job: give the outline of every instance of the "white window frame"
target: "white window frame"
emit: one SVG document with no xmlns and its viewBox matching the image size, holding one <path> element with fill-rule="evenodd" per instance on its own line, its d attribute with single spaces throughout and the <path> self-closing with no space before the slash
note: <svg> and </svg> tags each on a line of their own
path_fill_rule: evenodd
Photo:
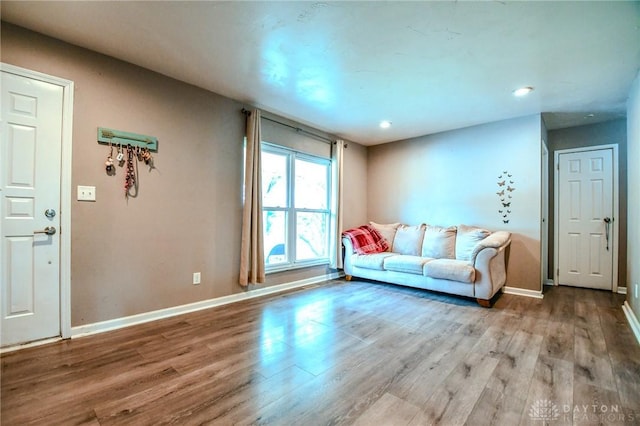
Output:
<svg viewBox="0 0 640 426">
<path fill-rule="evenodd" d="M 321 265 L 329 264 L 329 237 L 331 194 L 331 160 L 308 154 L 286 147 L 263 141 L 261 145 L 262 153 L 266 152 L 287 157 L 287 179 L 288 183 L 287 194 L 287 206 L 269 207 L 263 205 L 263 211 L 283 211 L 286 215 L 286 229 L 285 233 L 286 249 L 286 261 L 275 265 L 266 264 L 267 257 L 265 252 L 265 272 L 269 273 Z M 327 198 L 324 209 L 295 208 L 295 163 L 297 159 L 326 166 L 327 176 Z M 305 213 L 305 212 L 325 214 L 327 230 L 325 245 L 326 257 L 296 261 L 297 213 Z"/>
</svg>

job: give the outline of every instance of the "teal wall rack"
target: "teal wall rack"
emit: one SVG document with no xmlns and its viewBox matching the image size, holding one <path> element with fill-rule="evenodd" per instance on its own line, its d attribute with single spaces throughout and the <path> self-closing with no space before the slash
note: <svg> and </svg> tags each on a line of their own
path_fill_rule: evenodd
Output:
<svg viewBox="0 0 640 426">
<path fill-rule="evenodd" d="M 139 134 L 111 129 L 99 127 L 97 137 L 99 145 L 100 144 L 123 146 L 129 145 L 136 147 L 148 148 L 151 152 L 157 152 L 158 148 L 158 140 L 156 137 Z"/>
</svg>

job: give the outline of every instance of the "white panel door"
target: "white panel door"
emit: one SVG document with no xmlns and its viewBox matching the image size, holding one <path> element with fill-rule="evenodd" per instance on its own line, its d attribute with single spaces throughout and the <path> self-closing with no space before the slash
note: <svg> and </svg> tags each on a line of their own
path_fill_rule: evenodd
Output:
<svg viewBox="0 0 640 426">
<path fill-rule="evenodd" d="M 61 335 L 60 308 L 60 197 L 63 87 L 3 71 L 1 94 L 1 136 L 2 144 L 0 152 L 1 207 L 1 245 L 0 250 L 2 259 L 0 312 L 2 317 L 1 330 L 1 346 L 7 346 Z"/>
<path fill-rule="evenodd" d="M 612 290 L 613 270 L 613 254 L 612 227 L 613 213 L 613 156 L 612 149 L 599 150 L 559 154 L 558 159 L 558 185 L 559 189 L 558 204 L 558 216 L 559 244 L 558 249 L 559 271 L 558 284 L 600 289 Z"/>
</svg>

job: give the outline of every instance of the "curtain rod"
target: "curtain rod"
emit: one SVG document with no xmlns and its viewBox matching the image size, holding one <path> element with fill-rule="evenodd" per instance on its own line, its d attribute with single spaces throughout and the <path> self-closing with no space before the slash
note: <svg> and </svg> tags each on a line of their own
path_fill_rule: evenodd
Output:
<svg viewBox="0 0 640 426">
<path fill-rule="evenodd" d="M 313 137 L 322 141 L 328 144 L 332 144 L 336 142 L 331 139 L 325 137 L 303 129 L 298 127 L 293 126 L 286 123 L 281 122 L 277 120 L 263 116 L 261 118 L 292 129 L 299 133 L 303 133 Z M 244 107 L 241 112 L 246 115 L 250 115 L 252 111 L 246 110 Z"/>
</svg>

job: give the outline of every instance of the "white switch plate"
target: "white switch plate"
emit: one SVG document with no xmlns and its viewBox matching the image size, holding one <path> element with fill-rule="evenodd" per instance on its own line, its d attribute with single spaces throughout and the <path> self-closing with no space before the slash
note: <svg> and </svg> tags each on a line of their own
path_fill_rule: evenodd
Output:
<svg viewBox="0 0 640 426">
<path fill-rule="evenodd" d="M 194 272 L 193 275 L 193 284 L 195 285 L 199 285 L 201 282 L 201 273 L 199 272 Z"/>
<path fill-rule="evenodd" d="M 94 186 L 78 186 L 77 189 L 77 200 L 80 201 L 95 201 L 96 199 L 96 187 Z"/>
</svg>

